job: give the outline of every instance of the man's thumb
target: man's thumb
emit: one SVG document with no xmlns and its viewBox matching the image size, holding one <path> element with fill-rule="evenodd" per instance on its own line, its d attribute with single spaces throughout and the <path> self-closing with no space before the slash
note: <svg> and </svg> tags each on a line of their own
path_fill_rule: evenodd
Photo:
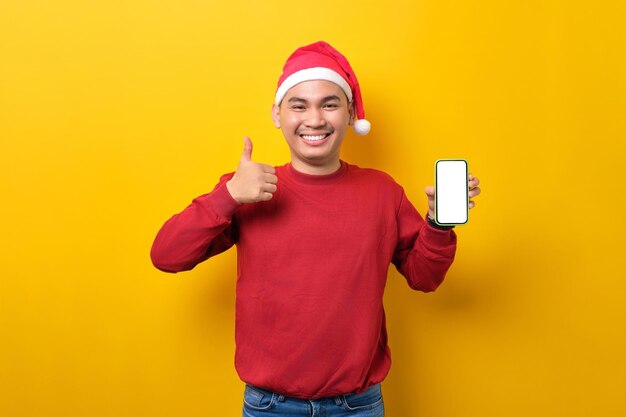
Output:
<svg viewBox="0 0 626 417">
<path fill-rule="evenodd" d="M 252 150 L 253 148 L 252 142 L 249 137 L 245 136 L 244 139 L 244 148 L 241 159 L 245 161 L 251 161 Z"/>
</svg>

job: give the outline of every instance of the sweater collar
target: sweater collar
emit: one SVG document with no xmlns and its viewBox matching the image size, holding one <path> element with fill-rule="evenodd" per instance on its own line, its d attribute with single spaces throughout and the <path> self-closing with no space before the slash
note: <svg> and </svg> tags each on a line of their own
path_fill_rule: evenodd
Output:
<svg viewBox="0 0 626 417">
<path fill-rule="evenodd" d="M 348 168 L 348 164 L 344 161 L 340 159 L 340 165 L 339 169 L 334 172 L 330 174 L 320 175 L 306 174 L 296 170 L 291 163 L 286 164 L 286 172 L 291 178 L 300 183 L 315 185 L 329 184 L 336 182 L 346 173 Z"/>
</svg>

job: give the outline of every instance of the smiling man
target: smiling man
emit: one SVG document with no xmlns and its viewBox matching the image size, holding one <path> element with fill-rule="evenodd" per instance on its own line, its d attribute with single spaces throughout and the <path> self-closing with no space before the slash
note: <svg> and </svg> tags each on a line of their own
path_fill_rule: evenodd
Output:
<svg viewBox="0 0 626 417">
<path fill-rule="evenodd" d="M 380 385 L 390 369 L 391 359 L 387 339 L 383 298 L 389 264 L 393 264 L 414 290 L 433 291 L 439 286 L 453 261 L 456 248 L 456 235 L 451 227 L 438 226 L 433 220 L 433 186 L 425 187 L 430 211 L 424 219 L 415 209 L 400 186 L 386 173 L 353 165 L 339 159 L 342 142 L 351 125 L 358 134 L 367 134 L 371 126 L 366 120 L 358 81 L 346 58 L 324 41 L 298 48 L 287 61 L 279 80 L 271 116 L 276 127 L 281 129 L 292 154 L 290 163 L 276 167 L 252 161 L 252 142 L 247 136 L 237 171 L 224 175 L 211 192 L 195 198 L 189 206 L 169 219 L 157 234 L 150 254 L 155 267 L 167 272 L 189 271 L 199 263 L 236 245 L 238 253 L 236 303 L 236 370 L 245 384 L 243 416 L 384 416 L 384 407 Z M 469 178 L 470 199 L 479 194 L 478 178 Z"/>
</svg>

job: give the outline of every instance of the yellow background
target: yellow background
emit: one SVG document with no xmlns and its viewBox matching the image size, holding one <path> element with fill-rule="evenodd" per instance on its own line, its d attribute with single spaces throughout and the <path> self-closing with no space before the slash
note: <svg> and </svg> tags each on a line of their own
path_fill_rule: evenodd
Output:
<svg viewBox="0 0 626 417">
<path fill-rule="evenodd" d="M 626 411 L 624 232 L 626 109 L 626 9 L 622 1 L 359 1 L 352 4 L 334 1 L 66 1 L 4 0 L 0 5 L 0 416 L 180 417 L 240 415 L 242 389 L 233 366 L 235 255 L 232 250 L 185 273 L 170 276 L 153 268 L 148 255 L 153 238 L 165 220 L 211 189 L 221 174 L 235 169 L 247 134 L 254 142 L 253 160 L 278 165 L 288 161 L 287 145 L 270 120 L 271 101 L 283 61 L 297 46 L 324 39 L 347 55 L 359 77 L 372 133 L 362 139 L 350 133 L 342 153 L 346 161 L 387 171 L 401 183 L 420 212 L 427 210 L 423 188 L 433 182 L 433 163 L 437 158 L 465 157 L 484 188 L 467 226 L 458 227 L 458 256 L 440 290 L 431 294 L 412 292 L 397 271 L 391 270 L 385 298 L 394 365 L 383 386 L 388 417 L 557 416 L 624 416 Z"/>
</svg>

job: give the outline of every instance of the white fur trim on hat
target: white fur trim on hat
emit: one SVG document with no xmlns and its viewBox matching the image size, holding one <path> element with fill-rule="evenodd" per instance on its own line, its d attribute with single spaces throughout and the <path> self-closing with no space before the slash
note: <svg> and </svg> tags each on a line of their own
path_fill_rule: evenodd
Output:
<svg viewBox="0 0 626 417">
<path fill-rule="evenodd" d="M 294 73 L 286 78 L 277 90 L 275 100 L 275 105 L 280 105 L 284 97 L 289 89 L 298 84 L 305 81 L 316 80 L 324 80 L 332 82 L 338 85 L 345 93 L 350 102 L 352 99 L 352 92 L 350 87 L 343 77 L 336 72 L 328 68 L 322 67 L 314 67 L 301 70 Z"/>
</svg>

